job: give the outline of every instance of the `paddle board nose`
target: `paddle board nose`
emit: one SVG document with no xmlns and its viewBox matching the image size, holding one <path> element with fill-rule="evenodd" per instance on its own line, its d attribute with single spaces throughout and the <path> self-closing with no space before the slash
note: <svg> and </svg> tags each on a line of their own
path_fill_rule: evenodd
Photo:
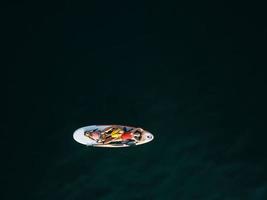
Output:
<svg viewBox="0 0 267 200">
<path fill-rule="evenodd" d="M 74 140 L 78 142 L 79 143 L 89 146 L 96 144 L 97 142 L 85 136 L 84 133 L 86 130 L 84 128 L 80 128 L 76 130 L 73 135 Z"/>
</svg>

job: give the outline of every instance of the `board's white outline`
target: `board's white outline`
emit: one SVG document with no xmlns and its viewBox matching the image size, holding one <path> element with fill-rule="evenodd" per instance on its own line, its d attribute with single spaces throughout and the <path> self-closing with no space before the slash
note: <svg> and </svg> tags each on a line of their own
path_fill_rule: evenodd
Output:
<svg viewBox="0 0 267 200">
<path fill-rule="evenodd" d="M 82 127 L 76 130 L 75 131 L 73 134 L 73 139 L 77 142 L 84 145 L 88 146 L 99 147 L 109 147 L 113 148 L 124 147 L 130 147 L 129 145 L 125 144 L 118 145 L 110 144 L 99 144 L 95 141 L 89 138 L 84 135 L 84 132 L 87 131 L 93 130 L 97 128 L 100 129 L 104 129 L 113 125 L 92 125 L 88 126 Z M 147 143 L 153 140 L 154 138 L 153 134 L 145 130 L 144 131 L 144 140 L 137 143 L 135 144 L 138 145 L 139 145 Z M 136 127 L 128 126 L 124 126 L 126 127 L 130 128 L 134 128 Z M 123 126 L 125 125 L 121 125 Z"/>
</svg>

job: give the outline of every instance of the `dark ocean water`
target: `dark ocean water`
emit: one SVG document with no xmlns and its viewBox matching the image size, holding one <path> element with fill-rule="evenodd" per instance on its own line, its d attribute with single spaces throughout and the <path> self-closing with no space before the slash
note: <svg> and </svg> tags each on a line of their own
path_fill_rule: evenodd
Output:
<svg viewBox="0 0 267 200">
<path fill-rule="evenodd" d="M 6 149 L 10 149 L 10 142 L 16 143 L 4 158 L 7 162 L 7 171 L 2 178 L 7 188 L 3 191 L 4 199 L 73 200 L 97 199 L 102 200 L 120 199 L 135 200 L 139 199 L 224 200 L 267 200 L 266 119 L 266 61 L 264 51 L 266 47 L 266 26 L 263 9 L 258 5 L 196 2 L 192 5 L 179 3 L 162 4 L 155 2 L 147 5 L 143 3 L 80 3 L 72 1 L 51 3 L 31 2 L 9 6 L 7 10 L 14 13 L 8 20 L 10 44 L 14 51 L 10 57 L 8 75 L 8 122 L 6 127 L 7 137 L 3 142 Z M 71 137 L 76 128 L 94 124 L 121 124 L 138 126 L 148 130 L 156 137 L 152 143 L 132 148 L 112 149 L 85 147 L 75 142 Z"/>
</svg>

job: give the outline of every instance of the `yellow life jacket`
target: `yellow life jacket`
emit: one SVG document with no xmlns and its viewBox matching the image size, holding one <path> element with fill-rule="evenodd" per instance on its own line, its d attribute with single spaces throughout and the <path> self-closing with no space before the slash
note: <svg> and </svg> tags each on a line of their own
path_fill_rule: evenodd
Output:
<svg viewBox="0 0 267 200">
<path fill-rule="evenodd" d="M 111 137 L 114 138 L 120 138 L 122 134 L 120 133 L 121 129 L 119 128 L 114 129 L 111 133 Z"/>
</svg>

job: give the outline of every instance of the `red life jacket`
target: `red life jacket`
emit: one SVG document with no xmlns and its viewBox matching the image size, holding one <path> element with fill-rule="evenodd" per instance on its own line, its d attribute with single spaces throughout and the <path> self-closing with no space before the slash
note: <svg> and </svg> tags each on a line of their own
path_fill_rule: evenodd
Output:
<svg viewBox="0 0 267 200">
<path fill-rule="evenodd" d="M 134 136 L 132 132 L 125 132 L 121 135 L 121 139 L 124 140 L 122 141 L 129 140 L 133 139 Z"/>
</svg>

